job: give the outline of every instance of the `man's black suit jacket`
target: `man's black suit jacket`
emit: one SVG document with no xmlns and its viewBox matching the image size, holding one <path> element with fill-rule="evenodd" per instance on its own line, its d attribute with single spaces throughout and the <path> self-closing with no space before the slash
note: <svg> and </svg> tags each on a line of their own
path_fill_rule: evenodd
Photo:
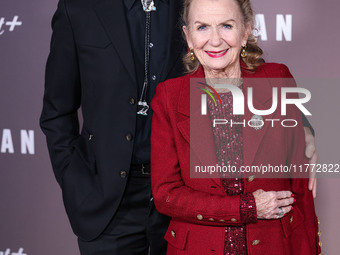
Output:
<svg viewBox="0 0 340 255">
<path fill-rule="evenodd" d="M 102 232 L 116 212 L 126 186 L 133 148 L 133 137 L 135 132 L 137 104 L 137 84 L 134 63 L 124 10 L 123 2 L 119 0 L 61 0 L 52 21 L 53 31 L 50 54 L 47 60 L 44 101 L 40 124 L 46 138 L 54 172 L 57 180 L 62 189 L 64 204 L 74 232 L 84 240 L 92 240 Z M 185 45 L 181 35 L 179 19 L 183 1 L 169 1 L 170 13 L 169 41 L 167 46 L 168 52 L 165 70 L 160 81 L 183 75 L 183 66 L 181 60 Z M 77 111 L 81 107 L 84 126 L 79 134 Z"/>
</svg>

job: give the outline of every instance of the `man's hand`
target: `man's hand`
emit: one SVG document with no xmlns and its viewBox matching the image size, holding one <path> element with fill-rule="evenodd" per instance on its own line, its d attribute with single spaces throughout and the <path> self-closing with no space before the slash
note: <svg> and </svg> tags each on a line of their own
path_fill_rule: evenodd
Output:
<svg viewBox="0 0 340 255">
<path fill-rule="evenodd" d="M 318 160 L 318 156 L 315 145 L 315 139 L 309 127 L 304 127 L 305 135 L 306 147 L 305 154 L 308 159 L 310 164 L 316 164 Z M 313 194 L 313 197 L 316 198 L 317 182 L 316 176 L 316 172 L 314 171 L 309 173 L 309 182 L 308 186 L 309 190 L 311 190 Z"/>
</svg>

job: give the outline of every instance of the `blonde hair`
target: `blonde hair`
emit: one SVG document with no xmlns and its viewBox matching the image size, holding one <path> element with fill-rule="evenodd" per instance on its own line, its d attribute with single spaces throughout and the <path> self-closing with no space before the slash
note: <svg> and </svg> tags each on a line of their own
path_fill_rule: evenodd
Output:
<svg viewBox="0 0 340 255">
<path fill-rule="evenodd" d="M 246 47 L 246 53 L 247 53 L 246 57 L 240 57 L 247 66 L 249 70 L 254 70 L 263 63 L 262 55 L 263 53 L 262 49 L 257 45 L 257 41 L 255 36 L 252 34 L 255 29 L 255 16 L 251 5 L 250 0 L 234 0 L 240 8 L 243 19 L 243 24 L 249 24 L 251 29 L 247 42 Z M 183 62 L 188 72 L 195 72 L 199 68 L 200 64 L 196 57 L 192 62 L 191 57 L 191 53 L 189 52 L 183 56 Z M 182 17 L 183 25 L 188 26 L 189 9 L 191 4 L 193 0 L 184 0 L 184 9 Z"/>
</svg>

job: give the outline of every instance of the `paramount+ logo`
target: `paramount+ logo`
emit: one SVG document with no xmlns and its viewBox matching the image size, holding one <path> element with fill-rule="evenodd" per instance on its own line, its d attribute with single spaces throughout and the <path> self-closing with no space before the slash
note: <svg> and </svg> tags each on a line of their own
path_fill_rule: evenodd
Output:
<svg viewBox="0 0 340 255">
<path fill-rule="evenodd" d="M 8 18 L 8 19 L 4 17 L 0 17 L 0 36 L 4 34 L 4 33 L 8 31 L 9 32 L 13 32 L 17 26 L 22 26 L 22 21 L 19 20 L 19 16 L 17 15 L 16 15 L 12 17 L 14 18 Z"/>
<path fill-rule="evenodd" d="M 29 255 L 26 253 L 24 253 L 24 249 L 23 248 L 19 248 L 17 252 L 13 251 L 9 250 L 11 249 L 7 249 L 4 251 L 0 251 L 0 255 Z"/>
</svg>

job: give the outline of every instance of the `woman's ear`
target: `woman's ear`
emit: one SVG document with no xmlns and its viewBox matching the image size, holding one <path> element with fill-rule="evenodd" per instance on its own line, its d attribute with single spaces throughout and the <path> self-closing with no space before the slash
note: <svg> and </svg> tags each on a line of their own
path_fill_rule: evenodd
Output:
<svg viewBox="0 0 340 255">
<path fill-rule="evenodd" d="M 193 49 L 193 46 L 190 39 L 189 31 L 188 27 L 184 25 L 182 28 L 185 35 L 186 41 L 189 49 Z"/>
<path fill-rule="evenodd" d="M 248 38 L 251 32 L 252 32 L 251 27 L 251 26 L 248 22 L 246 25 L 245 23 L 244 31 L 244 35 L 242 43 L 242 45 L 246 45 L 248 40 Z"/>
</svg>

